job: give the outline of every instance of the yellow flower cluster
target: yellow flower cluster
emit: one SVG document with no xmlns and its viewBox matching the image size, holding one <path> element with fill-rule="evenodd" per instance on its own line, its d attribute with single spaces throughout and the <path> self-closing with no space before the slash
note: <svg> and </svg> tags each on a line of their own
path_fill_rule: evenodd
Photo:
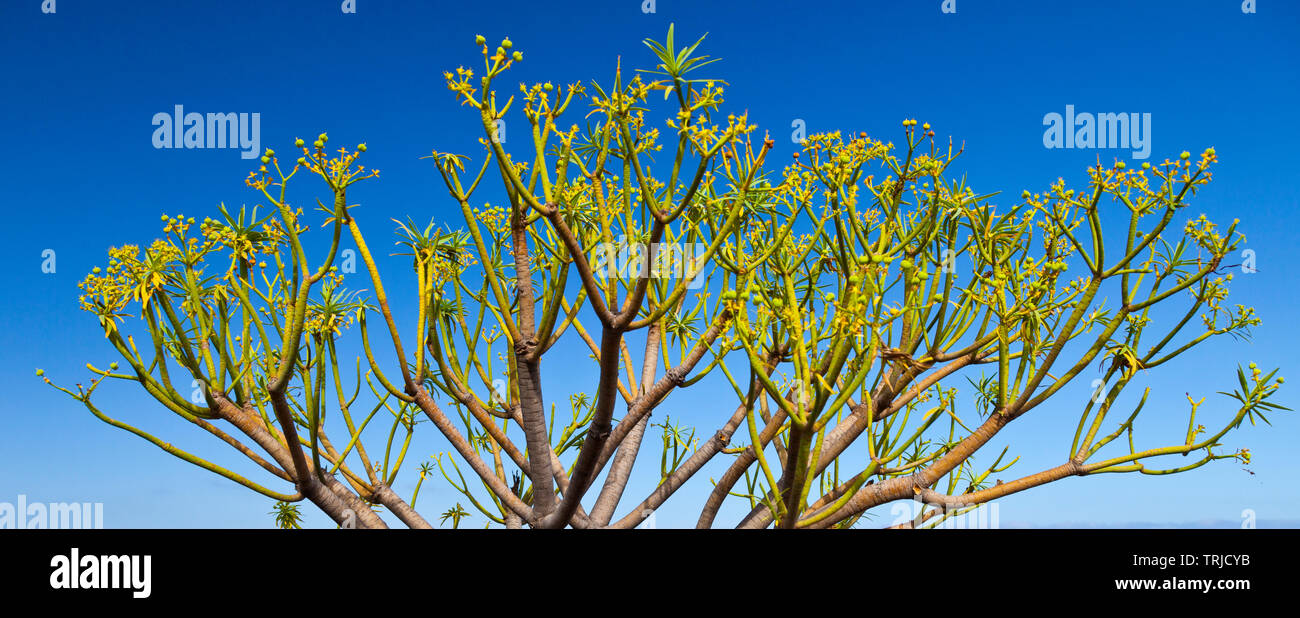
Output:
<svg viewBox="0 0 1300 618">
<path fill-rule="evenodd" d="M 121 247 L 113 247 L 109 249 L 110 262 L 106 272 L 96 266 L 77 286 L 84 292 L 79 297 L 79 303 L 83 310 L 101 315 L 112 314 L 123 308 L 129 303 L 133 281 L 137 278 L 139 263 L 136 259 L 139 253 L 139 247 L 135 245 L 125 245 Z"/>
<path fill-rule="evenodd" d="M 84 292 L 78 297 L 81 309 L 98 315 L 100 323 L 106 330 L 106 335 L 116 328 L 114 320 L 123 318 L 120 312 L 132 301 L 140 301 L 145 308 L 155 292 L 163 288 L 168 282 L 174 263 L 183 257 L 184 253 L 169 240 L 156 239 L 144 254 L 144 259 L 139 258 L 140 251 L 137 245 L 127 245 L 109 250 L 110 261 L 106 271 L 96 266 L 77 286 Z M 184 229 L 190 220 L 181 220 L 179 224 L 172 218 L 169 222 L 169 229 Z"/>
<path fill-rule="evenodd" d="M 448 89 L 456 93 L 457 98 L 462 100 L 462 104 L 476 105 L 475 96 L 476 90 L 471 83 L 474 74 L 472 70 L 462 67 L 458 67 L 454 74 L 449 71 L 443 73 Z"/>
<path fill-rule="evenodd" d="M 463 251 L 454 256 L 443 256 L 433 262 L 432 271 L 435 286 L 440 287 L 444 284 L 454 281 L 470 266 L 476 263 L 467 252 Z"/>
<path fill-rule="evenodd" d="M 336 336 L 355 323 L 360 309 L 356 306 L 350 305 L 343 307 L 331 305 L 313 304 L 308 307 L 307 313 L 304 319 L 304 332 L 313 335 Z M 323 285 L 331 294 L 342 285 L 343 277 L 335 272 L 331 272 L 327 277 Z"/>
<path fill-rule="evenodd" d="M 638 74 L 621 90 L 616 90 L 609 94 L 597 94 L 591 98 L 591 105 L 595 110 L 611 116 L 620 117 L 630 116 L 633 109 L 639 103 L 645 101 L 649 92 L 657 88 L 658 82 L 645 83 Z"/>
<path fill-rule="evenodd" d="M 280 225 L 263 224 L 260 231 L 252 234 L 238 231 L 211 219 L 206 219 L 200 227 L 200 231 L 212 246 L 228 248 L 231 252 L 231 271 L 242 261 L 249 265 L 256 263 L 259 255 L 274 255 L 278 250 L 278 245 L 283 241 L 285 234 Z"/>
<path fill-rule="evenodd" d="M 1185 227 L 1185 232 L 1188 237 L 1196 241 L 1200 247 L 1209 251 L 1216 256 L 1221 255 L 1228 243 L 1219 231 L 1217 225 L 1209 220 L 1205 214 L 1201 214 L 1197 219 L 1188 221 Z"/>
<path fill-rule="evenodd" d="M 497 236 L 508 230 L 508 220 L 506 210 L 502 207 L 485 204 L 485 208 L 481 210 L 475 209 L 476 218 L 485 225 L 493 236 Z"/>
<path fill-rule="evenodd" d="M 331 158 L 324 155 L 325 142 L 329 139 L 323 132 L 314 143 L 315 152 L 310 151 L 306 146 L 301 146 L 304 156 L 298 160 L 298 164 L 319 175 L 327 181 L 331 188 L 337 189 L 344 188 L 361 180 L 377 177 L 380 173 L 378 169 L 366 171 L 365 167 L 359 165 L 353 170 L 353 164 L 366 149 L 365 143 L 358 145 L 356 151 L 349 152 L 345 147 L 338 150 L 339 156 Z"/>
</svg>

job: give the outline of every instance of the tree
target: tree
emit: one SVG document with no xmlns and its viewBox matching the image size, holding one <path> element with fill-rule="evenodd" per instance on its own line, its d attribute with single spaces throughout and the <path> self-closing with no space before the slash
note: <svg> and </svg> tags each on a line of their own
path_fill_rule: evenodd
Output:
<svg viewBox="0 0 1300 618">
<path fill-rule="evenodd" d="M 435 457 L 440 474 L 488 521 L 507 527 L 634 528 L 712 461 L 727 463 L 699 515 L 699 527 L 710 527 L 729 495 L 749 504 L 740 527 L 851 527 L 869 510 L 896 501 L 917 499 L 932 507 L 904 526 L 930 526 L 999 497 L 1070 477 L 1106 473 L 1177 474 L 1223 458 L 1249 463 L 1249 450 L 1222 447 L 1226 434 L 1281 407 L 1270 400 L 1284 380 L 1253 366 L 1239 371 L 1233 414 L 1209 429 L 1197 422 L 1204 399 L 1191 400 L 1187 431 L 1167 446 L 1138 449 L 1133 430 L 1150 392 L 1118 411 L 1125 388 L 1213 336 L 1247 337 L 1259 321 L 1251 308 L 1226 305 L 1228 257 L 1244 242 L 1235 221 L 1224 229 L 1202 217 L 1174 223 L 1212 173 L 1214 149 L 1132 169 L 1121 162 L 1090 167 L 1084 189 L 1069 189 L 1063 179 L 1001 207 L 947 172 L 962 150 L 941 142 L 930 125 L 904 120 L 902 145 L 836 132 L 809 136 L 779 173 L 767 164 L 774 140 L 757 138 L 747 115 L 724 113 L 724 82 L 697 75 L 713 59 L 675 44 L 671 27 L 664 44 L 647 41 L 659 64 L 587 86 L 535 83 L 503 101 L 494 88 L 522 57 L 507 38 L 493 50 L 481 36 L 482 75 L 463 67 L 444 73 L 447 85 L 483 126 L 481 161 L 437 150 L 429 157 L 464 219 L 459 229 L 398 223 L 399 243 L 411 258 L 417 323 L 398 325 L 350 193 L 380 172 L 359 165 L 366 144 L 330 156 L 323 133 L 289 167 L 270 149 L 246 181 L 271 211 L 221 209 L 217 220 L 163 216 L 165 236 L 146 248 L 121 246 L 82 282 L 82 301 L 127 367 L 96 368 L 89 386 L 59 387 L 100 419 L 277 501 L 277 513 L 307 499 L 342 526 L 384 527 L 380 507 L 410 527 L 431 527 L 413 505 L 431 465 L 423 465 L 410 503 L 391 490 L 419 425 L 431 421 L 455 452 Z M 104 414 L 91 402 L 94 391 L 108 378 L 134 382 L 167 409 L 231 446 L 288 489 L 274 489 Z M 1016 462 L 1005 449 L 986 465 L 973 457 L 1003 428 L 1050 401 L 1080 409 L 1078 429 L 1062 464 L 1006 482 L 991 480 Z M 673 394 L 706 381 L 737 401 L 719 406 L 712 435 L 651 418 Z M 631 507 L 618 510 L 647 434 L 663 437 L 658 484 Z M 581 363 L 561 342 L 578 341 L 590 351 L 592 392 L 544 393 L 543 374 Z M 319 180 L 331 198 L 310 217 L 287 196 L 299 175 Z M 511 108 L 522 111 L 530 129 L 527 152 L 508 152 L 497 130 Z M 335 344 L 355 325 L 363 352 L 353 379 Z M 365 268 L 362 291 L 345 289 L 340 253 L 354 250 Z M 502 205 L 472 206 L 487 177 L 500 178 Z M 1061 399 L 1067 386 L 1097 374 L 1087 401 Z M 309 255 L 306 238 L 313 223 L 328 236 L 328 250 Z M 1127 213 L 1126 233 L 1103 235 L 1114 212 Z M 586 103 L 586 127 L 561 122 Z M 359 405 L 362 381 L 374 396 L 369 414 Z M 386 437 L 381 458 L 363 438 Z M 188 400 L 180 391 L 191 378 L 201 396 Z M 470 517 L 458 502 L 441 520 Z M 1166 456 L 1195 454 L 1171 467 L 1159 467 Z M 648 120 L 666 107 L 666 124 Z"/>
</svg>

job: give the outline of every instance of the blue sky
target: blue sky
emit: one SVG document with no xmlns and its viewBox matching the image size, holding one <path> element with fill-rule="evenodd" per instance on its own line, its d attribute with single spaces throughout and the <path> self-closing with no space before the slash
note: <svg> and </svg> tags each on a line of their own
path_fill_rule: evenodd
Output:
<svg viewBox="0 0 1300 618">
<path fill-rule="evenodd" d="M 267 527 L 271 502 L 97 421 L 79 404 L 39 383 L 36 366 L 65 386 L 87 378 L 84 362 L 108 363 L 111 351 L 91 316 L 76 309 L 77 283 L 112 244 L 146 243 L 157 234 L 159 213 L 216 216 L 216 204 L 258 203 L 242 180 L 253 167 L 234 150 L 154 149 L 152 116 L 183 104 L 188 111 L 260 113 L 261 145 L 288 152 L 294 138 L 326 131 L 340 144 L 368 143 L 368 160 L 384 174 L 357 193 L 372 246 L 385 246 L 391 217 L 454 223 L 459 216 L 424 156 L 430 149 L 473 152 L 477 119 L 442 86 L 441 71 L 479 62 L 472 37 L 511 38 L 526 55 L 510 80 L 609 81 L 617 57 L 642 68 L 653 64 L 641 40 L 661 37 L 674 22 L 680 41 L 709 33 L 701 52 L 723 59 L 706 69 L 729 82 L 727 107 L 750 111 L 752 121 L 777 138 L 777 161 L 788 160 L 792 122 L 801 119 L 809 131 L 846 130 L 901 142 L 899 120 L 916 117 L 967 146 L 958 166 L 978 192 L 1040 190 L 1060 176 L 1078 186 L 1089 163 L 1129 157 L 1126 150 L 1045 149 L 1043 117 L 1056 111 L 1151 113 L 1153 162 L 1214 146 L 1220 158 L 1214 181 L 1185 212 L 1226 222 L 1239 217 L 1260 271 L 1234 280 L 1231 301 L 1255 306 L 1263 320 L 1252 343 L 1215 340 L 1146 379 L 1153 391 L 1145 427 L 1151 440 L 1177 442 L 1186 421 L 1185 393 L 1206 397 L 1211 420 L 1227 416 L 1233 366 L 1252 361 L 1294 379 L 1296 269 L 1292 250 L 1300 211 L 1296 108 L 1300 93 L 1300 4 L 1260 0 L 1250 15 L 1236 1 L 1068 2 L 956 0 L 956 14 L 943 14 L 940 0 L 793 3 L 659 0 L 648 14 L 639 0 L 468 3 L 356 0 L 356 14 L 344 14 L 335 0 L 293 2 L 57 0 L 55 14 L 42 14 L 40 0 L 9 0 L 0 5 L 1 178 L 7 208 L 0 234 L 12 262 L 0 274 L 7 299 L 0 312 L 0 501 L 103 502 L 109 527 Z M 1107 475 L 1067 480 L 1001 501 L 999 516 L 1004 525 L 1235 524 L 1247 508 L 1264 524 L 1300 521 L 1296 415 L 1280 412 L 1271 426 L 1231 433 L 1225 447 L 1250 446 L 1253 476 L 1229 461 L 1173 477 Z M 1023 475 L 1061 462 L 1077 419 L 1077 406 L 1048 406 L 1012 425 L 990 449 L 1011 442 Z M 99 407 L 187 447 L 230 463 L 235 455 L 122 384 L 100 388 Z M 709 435 L 733 407 L 727 391 L 702 389 L 670 398 L 666 411 Z M 711 468 L 659 512 L 659 526 L 693 525 Z M 456 501 L 450 490 L 435 479 L 420 492 L 424 510 Z M 413 461 L 445 449 L 426 424 Z M 56 272 L 42 273 L 42 252 L 55 251 Z M 414 476 L 408 469 L 397 489 L 409 496 Z M 623 506 L 650 488 L 633 483 Z M 555 378 L 561 393 L 586 386 Z M 742 511 L 731 508 L 718 523 L 733 523 Z M 306 504 L 312 525 L 329 523 Z M 1297 403 L 1285 388 L 1281 403 Z"/>
</svg>

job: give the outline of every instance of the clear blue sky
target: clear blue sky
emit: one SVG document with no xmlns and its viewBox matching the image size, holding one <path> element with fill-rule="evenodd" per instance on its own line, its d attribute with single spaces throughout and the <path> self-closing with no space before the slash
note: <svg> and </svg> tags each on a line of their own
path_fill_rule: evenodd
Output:
<svg viewBox="0 0 1300 618">
<path fill-rule="evenodd" d="M 454 222 L 456 216 L 424 154 L 432 150 L 473 151 L 474 117 L 442 86 L 441 71 L 478 62 L 473 36 L 510 37 L 525 55 L 512 80 L 608 80 L 618 56 L 639 67 L 652 64 L 641 39 L 660 38 L 675 21 L 679 40 L 710 33 L 702 51 L 724 59 L 709 69 L 729 82 L 728 101 L 778 138 L 778 161 L 789 155 L 791 122 L 802 118 L 810 132 L 841 129 L 898 141 L 899 120 L 914 116 L 967 145 L 959 167 L 980 192 L 1042 189 L 1061 176 L 1078 186 L 1089 163 L 1126 156 L 1120 150 L 1045 150 L 1042 117 L 1072 104 L 1078 111 L 1151 113 L 1153 161 L 1214 145 L 1221 160 L 1214 181 L 1187 212 L 1225 222 L 1239 217 L 1260 271 L 1233 281 L 1232 301 L 1256 306 L 1264 322 L 1252 343 L 1211 342 L 1146 381 L 1154 389 L 1143 428 L 1150 440 L 1177 442 L 1186 423 L 1184 392 L 1207 397 L 1207 424 L 1230 413 L 1229 401 L 1213 392 L 1231 388 L 1235 363 L 1256 362 L 1297 380 L 1294 242 L 1300 217 L 1297 103 L 1300 99 L 1300 3 L 1259 0 L 1256 14 L 1243 14 L 1236 0 L 1070 2 L 957 0 L 957 14 L 942 14 L 940 0 L 813 2 L 659 0 L 648 15 L 639 0 L 468 3 L 358 0 L 356 14 L 342 14 L 339 2 L 57 0 L 57 13 L 42 14 L 40 0 L 0 2 L 0 165 L 6 223 L 0 229 L 10 264 L 0 271 L 0 501 L 103 502 L 108 527 L 267 527 L 271 501 L 163 453 L 135 437 L 99 422 L 77 403 L 39 383 L 36 366 L 66 386 L 87 378 L 83 363 L 113 360 L 93 317 L 77 310 L 77 282 L 114 245 L 153 239 L 161 212 L 215 216 L 217 204 L 257 203 L 242 179 L 253 167 L 233 150 L 165 150 L 152 147 L 152 116 L 183 104 L 189 112 L 260 112 L 262 145 L 288 152 L 293 138 L 326 131 L 339 143 L 367 142 L 382 179 L 358 192 L 372 245 L 384 246 L 390 217 Z M 1170 478 L 1113 475 L 1068 480 L 1002 501 L 999 515 L 1004 525 L 1230 524 L 1252 508 L 1263 525 L 1300 521 L 1296 415 L 1280 413 L 1272 426 L 1232 433 L 1225 448 L 1251 447 L 1254 476 L 1228 461 Z M 1062 461 L 1079 409 L 1074 403 L 1036 410 L 998 437 L 1024 458 L 1014 471 L 1027 474 Z M 120 383 L 100 388 L 98 406 L 188 448 L 230 463 L 238 456 Z M 733 405 L 727 391 L 706 389 L 670 398 L 666 411 L 710 435 Z M 658 514 L 659 526 L 693 524 L 713 466 Z M 437 479 L 422 489 L 422 507 L 450 504 L 456 497 Z M 445 448 L 426 424 L 413 461 Z M 57 272 L 42 273 L 42 251 L 56 251 Z M 304 502 L 312 525 L 329 523 Z M 633 484 L 624 507 L 649 487 Z M 397 489 L 409 497 L 413 473 Z M 1286 389 L 1281 403 L 1300 403 Z M 718 523 L 735 522 L 733 508 Z"/>
</svg>

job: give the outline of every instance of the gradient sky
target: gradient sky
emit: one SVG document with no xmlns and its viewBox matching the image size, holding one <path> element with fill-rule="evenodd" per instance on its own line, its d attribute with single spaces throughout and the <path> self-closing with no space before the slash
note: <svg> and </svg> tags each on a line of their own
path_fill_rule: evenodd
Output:
<svg viewBox="0 0 1300 618">
<path fill-rule="evenodd" d="M 455 102 L 440 72 L 480 62 L 472 37 L 511 38 L 526 57 L 506 81 L 609 81 L 618 56 L 639 68 L 653 65 L 642 39 L 661 39 L 672 22 L 681 41 L 709 33 L 701 52 L 724 59 L 706 70 L 729 82 L 727 109 L 749 109 L 751 120 L 777 138 L 777 161 L 789 160 L 791 122 L 801 118 L 810 132 L 848 130 L 900 142 L 899 120 L 916 117 L 967 146 L 956 167 L 979 192 L 1041 190 L 1060 177 L 1078 187 L 1089 163 L 1129 157 L 1120 150 L 1050 150 L 1043 147 L 1043 115 L 1063 111 L 1151 113 L 1153 162 L 1213 145 L 1221 158 L 1213 181 L 1183 213 L 1226 222 L 1239 217 L 1260 272 L 1235 278 L 1230 301 L 1256 306 L 1263 321 L 1251 343 L 1217 339 L 1145 378 L 1153 393 L 1140 426 L 1151 442 L 1178 443 L 1186 422 L 1185 392 L 1206 399 L 1207 426 L 1232 413 L 1231 401 L 1213 393 L 1235 385 L 1234 366 L 1252 361 L 1293 379 L 1297 344 L 1294 245 L 1300 214 L 1296 105 L 1300 98 L 1300 3 L 1258 0 L 1256 14 L 1245 14 L 1236 0 L 1046 2 L 957 0 L 957 14 L 942 14 L 941 0 L 813 2 L 659 0 L 648 14 L 639 0 L 468 3 L 356 0 L 356 14 L 343 14 L 339 2 L 57 0 L 57 13 L 42 14 L 40 0 L 5 0 L 0 6 L 0 171 L 6 215 L 0 234 L 12 262 L 0 272 L 0 481 L 0 502 L 103 502 L 108 527 L 269 527 L 272 501 L 167 455 L 140 439 L 96 421 L 80 404 L 45 386 L 33 374 L 38 366 L 63 386 L 87 379 L 86 361 L 107 364 L 112 352 L 91 316 L 77 310 L 77 283 L 111 245 L 147 242 L 159 233 L 159 213 L 216 216 L 216 206 L 258 203 L 242 179 L 255 167 L 232 150 L 154 149 L 151 117 L 181 104 L 190 112 L 260 112 L 262 146 L 289 152 L 293 138 L 328 131 L 335 145 L 367 142 L 369 163 L 384 174 L 357 192 L 372 247 L 386 246 L 391 217 L 455 223 L 459 217 L 424 154 L 434 149 L 474 153 L 475 115 Z M 1114 475 L 1069 479 L 1000 501 L 1001 525 L 1236 525 L 1244 509 L 1253 509 L 1262 525 L 1296 525 L 1300 514 L 1295 414 L 1277 413 L 1272 424 L 1229 434 L 1224 451 L 1247 445 L 1254 453 L 1253 475 L 1226 461 L 1173 477 Z M 1010 443 L 1022 462 L 1004 475 L 1027 474 L 1062 462 L 1077 419 L 1078 394 L 1068 405 L 1045 406 L 1009 427 L 988 450 Z M 121 383 L 100 388 L 99 408 L 224 463 L 239 457 Z M 709 436 L 733 407 L 730 391 L 704 388 L 670 398 L 665 410 Z M 659 527 L 693 525 L 716 464 L 694 479 L 656 516 Z M 623 508 L 649 490 L 658 448 L 649 440 Z M 397 489 L 409 497 L 418 461 L 445 448 L 424 424 L 428 442 L 419 442 Z M 421 511 L 441 510 L 458 498 L 437 478 L 421 490 Z M 553 378 L 561 392 L 591 387 L 579 377 Z M 57 272 L 42 273 L 42 251 L 56 251 Z M 331 525 L 306 502 L 309 525 Z M 718 520 L 731 525 L 744 510 L 733 505 Z M 1299 402 L 1286 387 L 1279 402 Z M 402 258 L 382 259 L 391 268 L 402 268 Z"/>
</svg>

